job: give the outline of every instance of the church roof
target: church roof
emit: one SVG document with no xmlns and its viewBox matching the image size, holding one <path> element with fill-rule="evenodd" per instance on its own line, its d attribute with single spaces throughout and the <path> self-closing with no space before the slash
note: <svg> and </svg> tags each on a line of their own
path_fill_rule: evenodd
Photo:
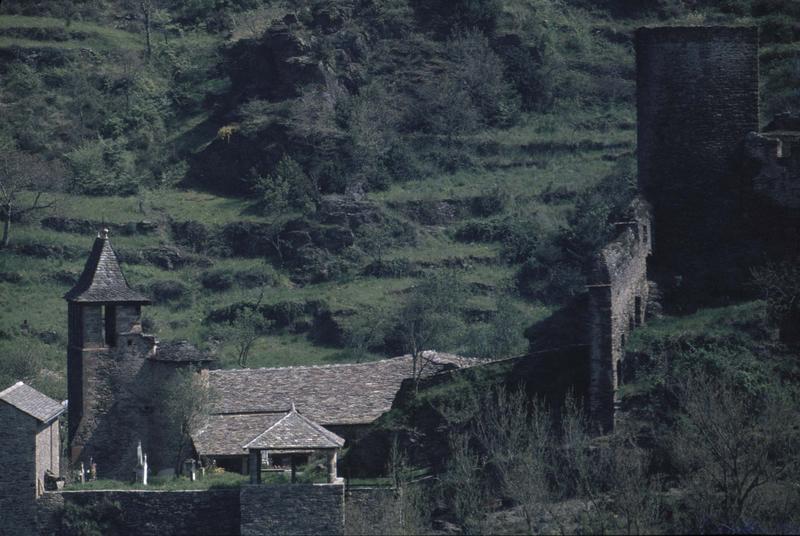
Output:
<svg viewBox="0 0 800 536">
<path fill-rule="evenodd" d="M 50 422 L 61 414 L 65 409 L 63 405 L 22 382 L 18 382 L 0 393 L 0 400 L 4 401 L 12 406 L 44 423 Z"/>
<path fill-rule="evenodd" d="M 329 449 L 342 447 L 346 443 L 344 439 L 297 412 L 296 408 L 292 407 L 291 411 L 278 421 L 249 442 L 244 448 L 249 449 L 290 450 L 297 449 Z"/>
<path fill-rule="evenodd" d="M 210 415 L 204 426 L 192 435 L 192 440 L 198 454 L 202 456 L 240 456 L 245 455 L 244 446 L 252 440 L 259 434 L 273 425 L 286 415 L 285 411 L 275 413 L 261 413 Z"/>
<path fill-rule="evenodd" d="M 83 272 L 75 286 L 63 296 L 67 301 L 91 303 L 116 302 L 126 302 L 149 303 L 149 299 L 129 286 L 108 238 L 108 231 L 104 229 L 101 235 L 96 238 L 91 252 L 86 262 Z"/>
<path fill-rule="evenodd" d="M 412 377 L 413 366 L 411 355 L 364 363 L 253 369 L 215 370 L 209 372 L 209 385 L 219 397 L 211 413 L 222 414 L 273 412 L 287 412 L 294 403 L 300 412 L 322 425 L 345 424 L 369 424 L 390 409 L 403 381 Z M 430 351 L 425 353 L 423 376 L 450 369 L 469 367 L 486 361 Z"/>
</svg>

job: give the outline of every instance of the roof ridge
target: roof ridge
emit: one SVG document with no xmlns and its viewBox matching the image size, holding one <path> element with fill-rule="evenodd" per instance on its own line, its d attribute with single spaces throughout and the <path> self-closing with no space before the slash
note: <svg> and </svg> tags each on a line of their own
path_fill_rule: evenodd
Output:
<svg viewBox="0 0 800 536">
<path fill-rule="evenodd" d="M 277 370 L 317 369 L 345 367 L 363 365 L 372 365 L 387 362 L 404 358 L 410 358 L 411 354 L 403 354 L 405 355 L 391 357 L 378 360 L 355 363 L 338 363 L 318 365 L 293 365 L 278 367 L 239 368 L 237 369 L 220 369 L 209 371 L 212 374 L 217 373 L 248 372 L 268 370 L 272 371 Z"/>
<path fill-rule="evenodd" d="M 260 433 L 241 448 L 246 449 L 253 443 L 271 430 L 280 423 L 286 419 L 294 412 L 288 411 L 284 416 L 265 430 Z"/>
</svg>

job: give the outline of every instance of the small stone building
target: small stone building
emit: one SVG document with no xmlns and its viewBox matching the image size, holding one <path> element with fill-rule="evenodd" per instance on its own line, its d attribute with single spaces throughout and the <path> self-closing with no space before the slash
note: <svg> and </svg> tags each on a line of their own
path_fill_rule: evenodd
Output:
<svg viewBox="0 0 800 536">
<path fill-rule="evenodd" d="M 298 461 L 307 462 L 312 455 L 325 454 L 328 475 L 327 483 L 336 483 L 338 479 L 337 470 L 337 461 L 338 451 L 345 445 L 345 440 L 299 413 L 293 405 L 291 410 L 275 423 L 265 430 L 244 446 L 249 455 L 250 484 L 261 484 L 261 466 L 274 464 L 276 460 L 288 460 L 288 464 L 291 468 L 291 481 L 295 483 L 295 474 Z"/>
<path fill-rule="evenodd" d="M 63 405 L 22 382 L 18 382 L 0 393 L 0 459 L 2 466 L 0 473 L 0 518 L 6 528 L 15 527 L 20 534 L 35 533 L 36 500 L 44 491 L 45 473 L 59 475 L 61 463 L 60 456 L 61 443 L 58 417 L 65 411 Z"/>
</svg>

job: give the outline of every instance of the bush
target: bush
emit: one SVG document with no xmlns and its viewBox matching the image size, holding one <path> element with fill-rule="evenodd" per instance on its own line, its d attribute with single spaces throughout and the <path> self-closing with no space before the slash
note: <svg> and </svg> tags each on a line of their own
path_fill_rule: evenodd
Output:
<svg viewBox="0 0 800 536">
<path fill-rule="evenodd" d="M 218 270 L 208 271 L 201 273 L 200 281 L 202 286 L 207 289 L 217 291 L 222 291 L 230 289 L 233 285 L 234 281 L 234 275 L 230 270 L 220 269 Z"/>
<path fill-rule="evenodd" d="M 156 303 L 164 303 L 182 300 L 190 294 L 189 288 L 182 282 L 175 280 L 162 280 L 152 282 L 149 286 L 149 291 Z"/>
<path fill-rule="evenodd" d="M 312 210 L 318 194 L 316 186 L 312 180 L 306 175 L 298 163 L 289 156 L 285 154 L 270 174 L 265 177 L 259 176 L 255 179 L 253 188 L 259 197 L 259 203 L 265 213 L 280 214 L 290 208 L 306 213 Z"/>
</svg>

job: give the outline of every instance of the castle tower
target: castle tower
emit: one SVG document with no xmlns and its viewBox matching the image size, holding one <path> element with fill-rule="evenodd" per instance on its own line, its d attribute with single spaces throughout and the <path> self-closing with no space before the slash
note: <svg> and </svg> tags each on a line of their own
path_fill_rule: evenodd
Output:
<svg viewBox="0 0 800 536">
<path fill-rule="evenodd" d="M 742 265 L 736 259 L 747 247 L 730 248 L 731 241 L 742 244 L 747 230 L 739 218 L 743 193 L 738 178 L 742 145 L 746 133 L 758 130 L 758 33 L 755 27 L 661 27 L 638 29 L 635 36 L 637 80 L 638 146 L 639 183 L 654 209 L 654 259 L 657 268 L 681 281 L 684 294 L 696 293 L 703 296 L 722 295 L 739 282 L 734 275 L 722 273 L 718 268 Z"/>
<path fill-rule="evenodd" d="M 87 461 L 91 456 L 101 469 L 112 471 L 118 465 L 119 451 L 135 440 L 129 436 L 140 435 L 146 426 L 131 403 L 136 397 L 136 380 L 146 359 L 155 349 L 155 337 L 141 334 L 141 305 L 149 304 L 150 300 L 129 286 L 108 237 L 108 230 L 104 229 L 96 239 L 78 283 L 64 297 L 68 303 L 68 403 L 70 462 Z"/>
</svg>

